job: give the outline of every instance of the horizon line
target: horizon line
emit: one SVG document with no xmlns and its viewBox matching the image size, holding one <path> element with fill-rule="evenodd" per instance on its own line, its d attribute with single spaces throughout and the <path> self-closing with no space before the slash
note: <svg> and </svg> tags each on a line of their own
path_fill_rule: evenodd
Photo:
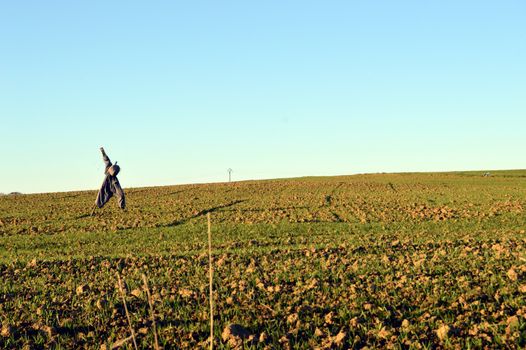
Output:
<svg viewBox="0 0 526 350">
<path fill-rule="evenodd" d="M 130 190 L 133 189 L 140 189 L 162 187 L 170 187 L 179 186 L 198 185 L 219 184 L 238 183 L 256 181 L 287 180 L 308 178 L 339 177 L 353 176 L 374 175 L 418 174 L 452 174 L 459 173 L 482 172 L 505 172 L 526 171 L 526 169 L 517 168 L 515 169 L 482 169 L 460 170 L 428 171 L 408 171 L 386 172 L 374 172 L 356 173 L 344 174 L 322 175 L 308 175 L 288 177 L 262 178 L 245 179 L 229 181 L 194 182 L 169 184 L 124 187 L 124 189 Z M 97 189 L 80 189 L 76 190 L 53 191 L 35 192 L 19 192 L 21 191 L 0 192 L 0 196 L 28 195 L 49 194 L 69 193 L 76 192 L 86 192 L 97 191 Z"/>
</svg>

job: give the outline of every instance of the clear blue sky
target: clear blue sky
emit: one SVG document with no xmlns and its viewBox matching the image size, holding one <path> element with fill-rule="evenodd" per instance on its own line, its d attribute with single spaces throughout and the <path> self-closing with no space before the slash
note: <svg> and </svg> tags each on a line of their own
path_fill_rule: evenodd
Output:
<svg viewBox="0 0 526 350">
<path fill-rule="evenodd" d="M 20 1 L 0 2 L 0 144 L 1 152 L 0 191 L 43 192 L 98 188 L 103 178 L 103 167 L 98 148 L 104 145 L 110 157 L 122 166 L 120 181 L 126 187 L 202 182 L 225 181 L 230 166 L 235 180 L 264 178 L 380 172 L 526 168 L 526 2 L 522 0 L 370 1 L 292 1 Z"/>
</svg>

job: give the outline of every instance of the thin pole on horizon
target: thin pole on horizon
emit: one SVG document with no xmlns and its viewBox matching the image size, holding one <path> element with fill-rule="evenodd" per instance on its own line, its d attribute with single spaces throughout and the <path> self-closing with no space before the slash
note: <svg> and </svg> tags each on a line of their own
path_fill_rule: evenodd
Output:
<svg viewBox="0 0 526 350">
<path fill-rule="evenodd" d="M 233 171 L 234 170 L 230 168 L 226 171 L 228 171 L 229 177 L 229 182 L 231 182 L 231 176 Z"/>
</svg>

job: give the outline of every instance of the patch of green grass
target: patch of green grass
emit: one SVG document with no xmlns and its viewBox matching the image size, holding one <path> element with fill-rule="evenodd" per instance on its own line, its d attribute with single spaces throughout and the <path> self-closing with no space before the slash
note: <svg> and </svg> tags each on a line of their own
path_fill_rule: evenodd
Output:
<svg viewBox="0 0 526 350">
<path fill-rule="evenodd" d="M 165 349 L 204 347 L 208 336 L 208 262 L 205 214 L 211 212 L 213 238 L 215 319 L 215 342 L 218 348 L 231 348 L 242 343 L 247 348 L 289 348 L 293 349 L 328 348 L 437 348 L 526 347 L 526 229 L 524 171 L 493 172 L 490 178 L 475 172 L 432 174 L 383 174 L 164 187 L 127 190 L 129 209 L 123 213 L 111 203 L 93 217 L 88 216 L 95 192 L 60 193 L 0 198 L 0 348 L 97 348 L 126 338 L 129 332 L 123 306 L 115 285 L 117 271 L 126 283 L 126 299 L 141 348 L 153 346 L 152 326 L 140 274 L 147 274 L 153 296 L 160 342 Z M 245 327 L 247 338 L 222 340 L 222 330 L 231 322 Z"/>
</svg>

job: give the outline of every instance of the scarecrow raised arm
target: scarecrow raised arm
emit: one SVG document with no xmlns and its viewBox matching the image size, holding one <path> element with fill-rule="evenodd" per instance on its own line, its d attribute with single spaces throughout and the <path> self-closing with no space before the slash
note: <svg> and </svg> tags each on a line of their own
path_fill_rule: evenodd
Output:
<svg viewBox="0 0 526 350">
<path fill-rule="evenodd" d="M 112 164 L 103 147 L 100 147 L 101 152 L 103 157 L 103 161 L 104 161 L 106 169 L 110 167 Z"/>
</svg>

